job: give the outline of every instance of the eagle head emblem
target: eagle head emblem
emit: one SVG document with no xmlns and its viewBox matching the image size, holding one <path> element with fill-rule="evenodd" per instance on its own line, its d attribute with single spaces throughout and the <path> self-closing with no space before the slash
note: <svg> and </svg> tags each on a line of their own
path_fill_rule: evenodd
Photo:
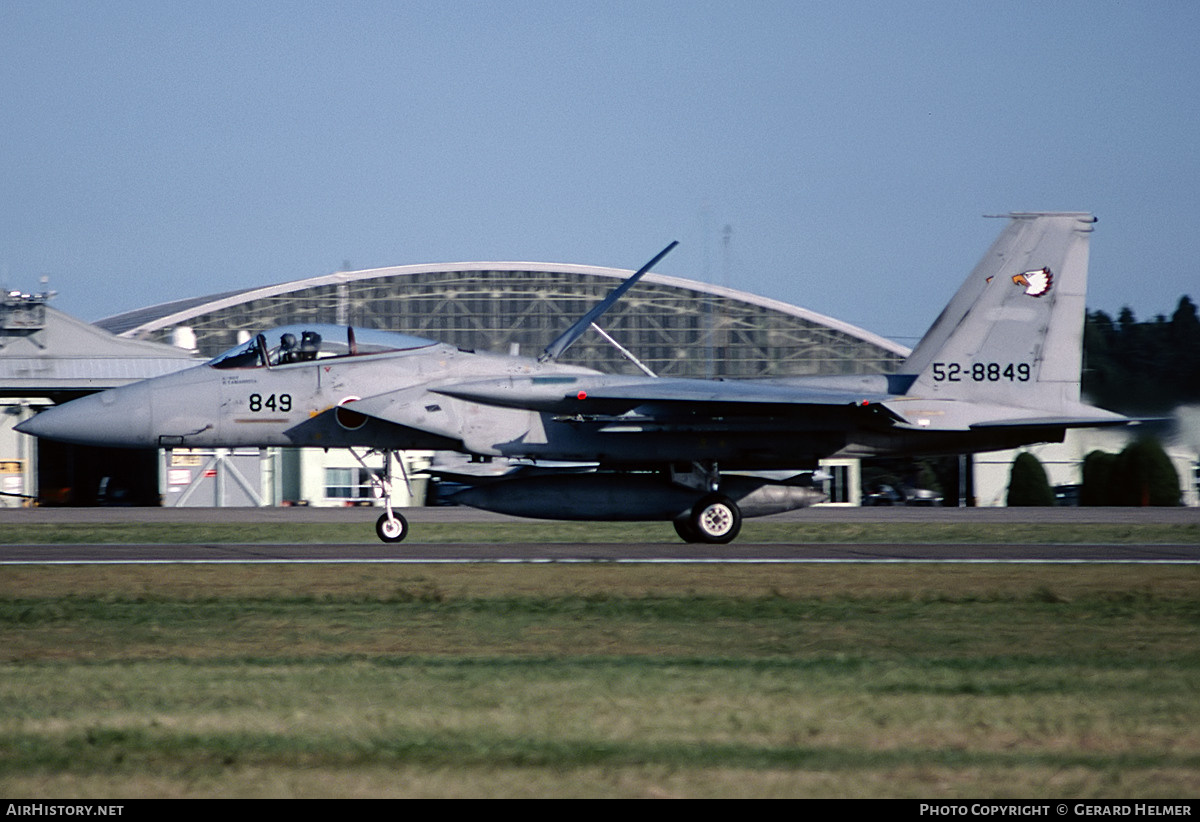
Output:
<svg viewBox="0 0 1200 822">
<path fill-rule="evenodd" d="M 1026 296 L 1041 297 L 1051 289 L 1053 276 L 1049 268 L 1043 268 L 1039 270 L 1027 271 L 1012 277 L 1013 283 L 1024 288 Z"/>
</svg>

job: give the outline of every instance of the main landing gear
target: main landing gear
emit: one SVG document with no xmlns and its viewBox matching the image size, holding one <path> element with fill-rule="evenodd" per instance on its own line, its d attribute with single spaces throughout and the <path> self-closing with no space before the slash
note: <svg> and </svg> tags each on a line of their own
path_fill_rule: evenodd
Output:
<svg viewBox="0 0 1200 822">
<path fill-rule="evenodd" d="M 688 543 L 726 544 L 734 540 L 740 531 L 742 518 L 740 511 L 733 501 L 717 492 L 706 496 L 696 503 L 690 513 L 672 521 L 677 534 Z"/>
<path fill-rule="evenodd" d="M 740 510 L 734 501 L 719 492 L 721 478 L 716 462 L 694 462 L 689 466 L 668 465 L 667 476 L 672 483 L 706 493 L 688 512 L 672 521 L 677 534 L 688 543 L 724 544 L 733 541 L 740 531 L 742 518 Z"/>
</svg>

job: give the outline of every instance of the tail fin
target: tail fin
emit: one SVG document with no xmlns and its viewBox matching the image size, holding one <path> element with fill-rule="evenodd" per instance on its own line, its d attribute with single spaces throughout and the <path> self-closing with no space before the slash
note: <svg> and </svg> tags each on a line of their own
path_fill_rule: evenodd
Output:
<svg viewBox="0 0 1200 822">
<path fill-rule="evenodd" d="M 1088 213 L 1016 213 L 1007 215 L 1011 221 L 907 359 L 901 372 L 916 377 L 907 395 L 930 398 L 979 400 L 1061 413 L 1079 404 L 1089 238 L 1095 218 Z"/>
</svg>

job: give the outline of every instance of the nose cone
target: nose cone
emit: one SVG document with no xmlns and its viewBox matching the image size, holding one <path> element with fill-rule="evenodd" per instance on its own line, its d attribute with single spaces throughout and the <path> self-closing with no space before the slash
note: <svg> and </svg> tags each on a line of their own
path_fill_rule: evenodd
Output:
<svg viewBox="0 0 1200 822">
<path fill-rule="evenodd" d="M 142 384 L 134 384 L 81 398 L 47 410 L 16 426 L 16 430 L 34 436 L 76 444 L 117 447 L 157 447 L 157 438 L 152 434 L 151 413 L 148 393 Z"/>
</svg>

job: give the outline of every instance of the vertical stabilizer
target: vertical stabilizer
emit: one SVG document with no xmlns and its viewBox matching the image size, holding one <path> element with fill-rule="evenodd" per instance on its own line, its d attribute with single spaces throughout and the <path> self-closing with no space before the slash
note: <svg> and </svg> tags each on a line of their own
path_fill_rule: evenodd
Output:
<svg viewBox="0 0 1200 822">
<path fill-rule="evenodd" d="M 931 398 L 983 401 L 1061 413 L 1079 403 L 1089 239 L 1095 218 L 1089 213 L 1016 213 L 1008 215 L 1010 222 L 912 352 L 901 372 L 917 376 L 907 395 Z"/>
</svg>

